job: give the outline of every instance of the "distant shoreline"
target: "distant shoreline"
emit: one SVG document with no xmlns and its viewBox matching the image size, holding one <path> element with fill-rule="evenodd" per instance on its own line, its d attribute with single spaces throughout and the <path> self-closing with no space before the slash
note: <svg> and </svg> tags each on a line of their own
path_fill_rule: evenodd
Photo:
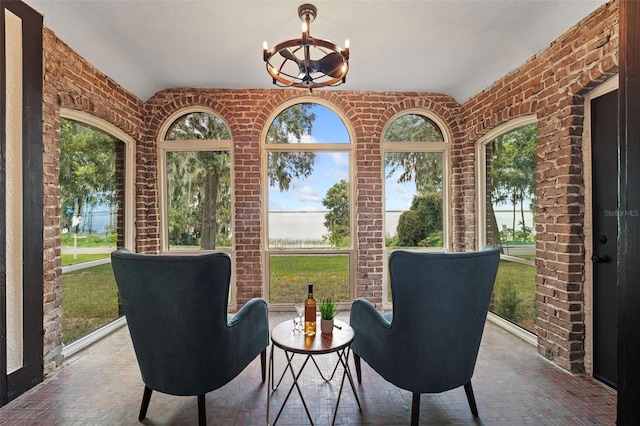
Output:
<svg viewBox="0 0 640 426">
<path fill-rule="evenodd" d="M 329 211 L 271 211 L 269 214 L 269 239 L 276 239 L 307 240 L 321 240 L 328 232 L 324 226 L 324 215 Z M 394 210 L 396 211 L 387 211 L 384 218 L 385 222 L 385 238 L 396 235 L 397 224 L 400 216 L 404 211 Z M 513 220 L 513 210 L 494 210 L 499 229 L 510 228 Z M 534 230 L 533 221 L 533 213 L 529 212 L 524 212 L 526 226 Z M 520 212 L 516 210 L 516 228 L 521 220 Z"/>
</svg>

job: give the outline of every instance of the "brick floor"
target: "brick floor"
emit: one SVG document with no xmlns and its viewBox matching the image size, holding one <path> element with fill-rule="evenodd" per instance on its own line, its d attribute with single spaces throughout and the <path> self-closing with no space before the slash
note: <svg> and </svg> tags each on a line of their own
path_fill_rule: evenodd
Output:
<svg viewBox="0 0 640 426">
<path fill-rule="evenodd" d="M 492 323 L 487 323 L 472 384 L 481 418 L 473 419 L 462 388 L 438 394 L 421 395 L 421 424 L 444 425 L 615 425 L 617 392 L 587 376 L 567 373 L 538 355 L 534 347 Z M 0 425 L 136 425 L 143 387 L 127 328 L 124 327 L 68 359 L 59 373 L 0 409 Z M 335 424 L 404 425 L 410 422 L 411 394 L 386 382 L 363 362 L 362 368 L 363 382 L 355 386 L 364 411 L 360 413 L 350 388 L 346 382 Z M 206 396 L 207 418 L 210 425 L 266 425 L 267 384 L 261 382 L 259 357 L 232 382 Z M 152 397 L 144 425 L 191 425 L 197 423 L 197 402 L 195 397 L 176 397 L 155 392 Z M 302 377 L 302 390 L 316 425 L 330 424 L 339 385 L 337 378 L 327 383 L 323 382 L 315 369 L 307 367 Z M 286 425 L 304 425 L 309 423 L 300 399 L 294 390 L 277 424 Z M 273 420 L 290 384 L 290 378 L 286 377 L 280 388 L 271 395 L 271 416 Z M 317 357 L 320 367 L 329 372 L 337 358 L 333 354 Z M 281 371 L 285 364 L 283 352 L 275 350 L 276 371 Z M 270 320 L 273 325 L 295 314 L 271 313 Z M 348 314 L 342 312 L 338 318 L 348 321 Z"/>
</svg>

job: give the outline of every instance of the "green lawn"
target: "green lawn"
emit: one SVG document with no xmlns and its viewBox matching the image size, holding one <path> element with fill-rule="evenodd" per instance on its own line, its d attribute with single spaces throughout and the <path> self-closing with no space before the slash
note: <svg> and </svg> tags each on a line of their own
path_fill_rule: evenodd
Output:
<svg viewBox="0 0 640 426">
<path fill-rule="evenodd" d="M 318 302 L 325 299 L 341 302 L 349 301 L 349 255 L 323 255 L 303 256 L 273 255 L 270 259 L 270 297 L 272 303 L 293 303 L 307 298 L 307 283 L 314 283 L 314 296 Z M 67 344 L 118 318 L 118 299 L 116 285 L 110 263 L 64 274 L 62 278 L 62 315 L 64 343 Z M 501 260 L 496 281 L 492 306 L 493 311 L 533 332 L 536 315 L 536 301 L 535 267 Z M 95 255 L 80 255 L 74 261 L 71 255 L 63 255 L 63 264 L 67 264 L 107 257 L 108 255 Z"/>
<path fill-rule="evenodd" d="M 70 233 L 61 234 L 61 245 L 65 247 L 74 247 L 74 244 L 77 244 L 77 247 L 97 247 L 108 246 L 106 247 L 116 246 L 117 234 L 87 234 L 77 233 L 79 234 Z M 77 241 L 74 242 L 74 235 L 77 235 Z"/>
<path fill-rule="evenodd" d="M 518 263 L 501 260 L 496 279 L 492 301 L 490 310 L 532 332 L 535 333 L 535 320 L 537 316 L 535 275 L 536 271 L 535 266 L 526 265 Z M 387 290 L 388 300 L 392 301 L 391 287 L 389 286 Z M 517 257 L 529 258 L 527 254 Z"/>
<path fill-rule="evenodd" d="M 103 254 L 78 254 L 74 260 L 74 254 L 65 254 L 61 255 L 61 266 L 66 266 L 102 259 L 110 257 L 110 253 L 105 253 Z"/>
<path fill-rule="evenodd" d="M 534 254 L 522 254 L 521 255 L 517 255 L 513 256 L 516 257 L 528 260 L 534 260 L 536 259 L 536 255 Z"/>
<path fill-rule="evenodd" d="M 536 270 L 535 266 L 527 265 L 501 260 L 494 289 L 494 293 L 491 310 L 498 314 L 535 333 L 535 319 L 537 315 L 536 298 L 536 287 L 535 278 Z"/>
<path fill-rule="evenodd" d="M 275 303 L 293 303 L 307 299 L 307 283 L 314 283 L 314 297 L 318 302 L 325 299 L 330 299 L 337 302 L 344 302 L 349 301 L 349 255 L 316 255 L 308 256 L 300 255 L 296 256 L 274 255 L 270 257 L 270 302 Z"/>
<path fill-rule="evenodd" d="M 62 322 L 63 342 L 67 344 L 81 337 L 118 318 L 118 295 L 111 264 L 107 264 L 67 273 L 62 276 Z"/>
</svg>

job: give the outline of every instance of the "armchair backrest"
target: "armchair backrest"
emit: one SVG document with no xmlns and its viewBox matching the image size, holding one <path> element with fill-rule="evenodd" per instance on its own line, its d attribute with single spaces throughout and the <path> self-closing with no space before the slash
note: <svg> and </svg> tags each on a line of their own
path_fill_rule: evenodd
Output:
<svg viewBox="0 0 640 426">
<path fill-rule="evenodd" d="M 112 253 L 112 265 L 143 380 L 148 387 L 165 393 L 177 395 L 201 395 L 219 387 L 229 380 L 226 370 L 227 360 L 235 355 L 228 350 L 229 330 L 227 323 L 227 314 L 231 267 L 230 257 L 223 253 L 214 253 L 194 255 L 151 255 L 134 253 L 123 249 Z"/>
<path fill-rule="evenodd" d="M 500 256 L 498 249 L 488 248 L 477 252 L 445 253 L 423 253 L 396 251 L 391 254 L 389 263 L 392 293 L 393 315 L 390 334 L 394 336 L 394 347 L 397 352 L 395 360 L 396 365 L 407 365 L 404 387 L 419 393 L 438 392 L 455 388 L 468 382 L 473 374 L 496 276 Z"/>
</svg>

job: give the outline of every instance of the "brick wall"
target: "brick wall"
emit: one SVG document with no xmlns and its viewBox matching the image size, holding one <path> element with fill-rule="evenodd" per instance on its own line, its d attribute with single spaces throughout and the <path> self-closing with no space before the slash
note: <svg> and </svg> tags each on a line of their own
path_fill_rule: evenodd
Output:
<svg viewBox="0 0 640 426">
<path fill-rule="evenodd" d="M 88 112 L 115 125 L 138 140 L 143 128 L 142 114 L 143 106 L 142 102 L 120 87 L 81 58 L 51 32 L 45 28 L 43 32 L 44 67 L 43 74 L 44 115 L 43 119 L 44 205 L 44 227 L 43 231 L 44 243 L 43 309 L 44 313 L 44 354 L 45 374 L 52 374 L 62 363 L 61 293 L 60 240 L 60 192 L 58 179 L 59 169 L 59 134 L 60 108 L 64 107 Z"/>
<path fill-rule="evenodd" d="M 384 125 L 398 112 L 412 108 L 419 108 L 434 113 L 444 121 L 455 140 L 460 137 L 458 104 L 450 96 L 418 93 L 365 93 L 345 91 L 317 91 L 309 98 L 306 92 L 295 90 L 233 90 L 211 89 L 168 89 L 155 94 L 146 104 L 146 120 L 149 125 L 146 143 L 155 153 L 155 142 L 159 137 L 160 128 L 172 114 L 184 108 L 198 105 L 213 109 L 228 123 L 234 142 L 235 229 L 237 300 L 239 307 L 252 298 L 263 296 L 263 286 L 262 225 L 261 172 L 260 168 L 261 136 L 278 106 L 293 99 L 323 99 L 349 119 L 354 132 L 356 151 L 356 198 L 357 296 L 367 298 L 381 307 L 382 301 L 383 246 L 384 242 L 382 193 L 383 189 L 382 161 L 380 142 Z M 157 164 L 155 157 L 149 164 Z"/>
<path fill-rule="evenodd" d="M 470 155 L 476 142 L 491 129 L 516 117 L 535 113 L 538 119 L 537 176 L 535 224 L 537 239 L 536 249 L 538 318 L 536 323 L 539 353 L 563 367 L 575 372 L 584 371 L 584 321 L 585 245 L 583 239 L 584 215 L 585 211 L 582 146 L 584 95 L 617 73 L 618 55 L 618 3 L 615 1 L 604 5 L 553 42 L 548 49 L 532 58 L 525 64 L 464 104 L 462 110 L 466 122 L 463 155 Z M 474 197 L 473 173 L 466 174 L 463 166 L 454 172 L 464 174 L 460 181 L 468 183 L 459 190 L 464 199 Z M 464 227 L 470 230 L 463 235 L 471 238 L 474 225 L 472 214 L 464 217 Z"/>
<path fill-rule="evenodd" d="M 318 90 L 312 96 L 330 103 L 348 119 L 353 130 L 356 149 L 356 198 L 357 296 L 367 298 L 380 307 L 382 302 L 383 246 L 383 182 L 380 142 L 384 125 L 397 113 L 410 108 L 421 108 L 438 116 L 444 122 L 451 137 L 449 194 L 451 202 L 451 248 L 456 251 L 476 249 L 476 141 L 493 128 L 518 116 L 535 113 L 539 121 L 536 230 L 538 236 L 537 263 L 539 352 L 563 367 L 575 371 L 582 371 L 584 324 L 582 300 L 584 279 L 584 244 L 581 237 L 584 211 L 584 191 L 581 148 L 583 95 L 617 71 L 617 5 L 615 1 L 604 6 L 556 40 L 548 49 L 461 106 L 448 95 L 421 93 L 388 93 Z M 304 91 L 277 90 L 169 89 L 159 92 L 146 102 L 137 99 L 74 53 L 50 31 L 45 29 L 44 37 L 45 245 L 45 362 L 50 373 L 60 365 L 62 341 L 60 322 L 60 242 L 58 170 L 59 155 L 58 136 L 60 107 L 84 110 L 117 126 L 136 140 L 136 251 L 156 253 L 160 247 L 156 142 L 161 127 L 173 113 L 183 108 L 199 105 L 213 109 L 229 124 L 234 142 L 235 227 L 237 299 L 239 307 L 252 297 L 262 297 L 263 282 L 262 231 L 263 223 L 260 175 L 261 135 L 275 109 L 284 102 L 308 96 Z"/>
</svg>

